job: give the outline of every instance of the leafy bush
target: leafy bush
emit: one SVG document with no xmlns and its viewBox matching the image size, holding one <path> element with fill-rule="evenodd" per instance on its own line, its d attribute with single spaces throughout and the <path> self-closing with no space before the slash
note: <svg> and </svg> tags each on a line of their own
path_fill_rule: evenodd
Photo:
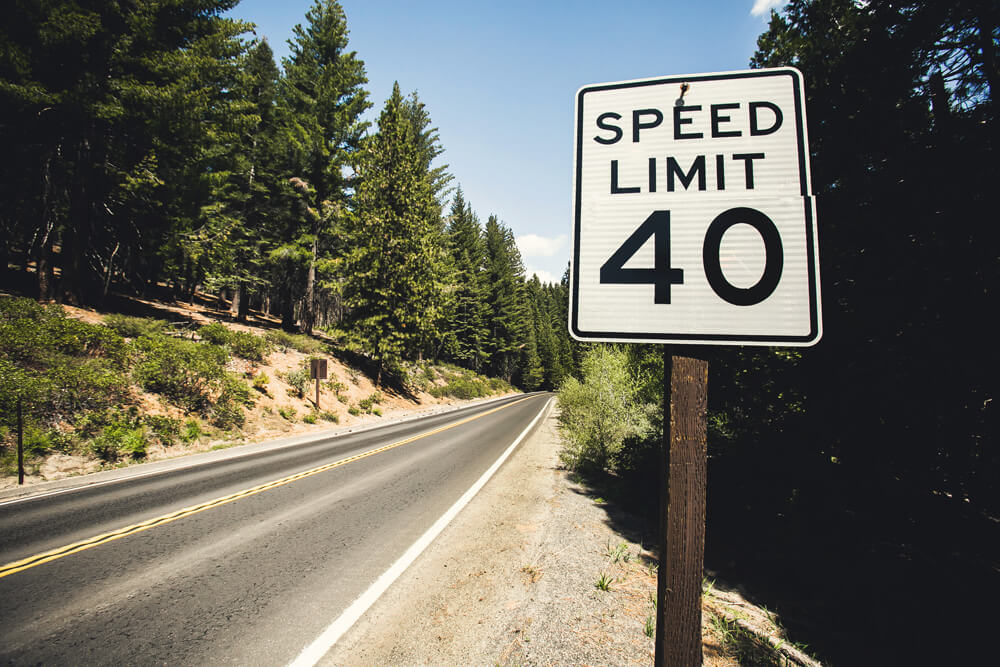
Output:
<svg viewBox="0 0 1000 667">
<path fill-rule="evenodd" d="M 323 419 L 335 423 L 339 423 L 339 415 L 331 411 L 323 411 L 319 416 Z"/>
<path fill-rule="evenodd" d="M 310 380 L 310 370 L 306 367 L 302 367 L 284 373 L 282 377 L 292 388 L 295 396 L 300 398 L 304 397 L 307 385 Z"/>
<path fill-rule="evenodd" d="M 148 443 L 146 429 L 141 425 L 134 427 L 125 422 L 110 425 L 104 429 L 100 435 L 91 442 L 91 451 L 101 459 L 110 462 L 116 461 L 125 456 L 135 459 L 146 458 Z"/>
<path fill-rule="evenodd" d="M 323 347 L 323 343 L 312 337 L 300 334 L 293 334 L 280 330 L 271 330 L 266 335 L 266 340 L 273 344 L 278 348 L 282 350 L 293 349 L 306 354 L 316 354 L 322 351 Z"/>
<path fill-rule="evenodd" d="M 253 378 L 252 383 L 255 390 L 266 395 L 268 394 L 267 386 L 269 382 L 269 378 L 266 373 L 258 373 Z"/>
<path fill-rule="evenodd" d="M 348 413 L 352 415 L 353 416 L 357 416 L 361 414 L 361 410 L 356 406 L 351 405 L 348 409 Z"/>
<path fill-rule="evenodd" d="M 212 424 L 223 429 L 242 426 L 245 422 L 245 414 L 243 408 L 252 406 L 254 402 L 252 391 L 246 383 L 231 373 L 226 373 L 222 382 L 222 388 L 211 409 Z"/>
<path fill-rule="evenodd" d="M 278 408 L 279 415 L 285 419 L 290 421 L 294 421 L 296 414 L 295 408 L 288 406 L 289 407 L 282 406 Z"/>
<path fill-rule="evenodd" d="M 613 457 L 620 452 L 626 439 L 644 437 L 651 430 L 650 415 L 637 396 L 637 384 L 629 369 L 627 352 L 618 346 L 600 345 L 588 350 L 581 363 L 582 382 L 572 377 L 564 382 L 558 393 L 560 408 L 559 420 L 566 444 L 560 458 L 569 469 L 599 471 L 612 469 Z"/>
<path fill-rule="evenodd" d="M 204 340 L 212 344 L 228 348 L 236 356 L 253 361 L 261 362 L 272 349 L 272 343 L 267 339 L 249 332 L 233 330 L 220 323 L 216 322 L 200 327 L 197 334 Z"/>
<path fill-rule="evenodd" d="M 58 420 L 64 420 L 81 411 L 101 410 L 124 400 L 128 385 L 124 369 L 128 360 L 127 347 L 121 336 L 104 326 L 87 324 L 66 317 L 62 308 L 56 305 L 42 306 L 29 299 L 0 297 L 0 422 L 8 427 L 15 426 L 18 401 L 22 403 L 25 422 L 49 433 Z M 39 444 L 38 451 L 49 448 Z"/>
<path fill-rule="evenodd" d="M 198 420 L 196 419 L 188 419 L 185 423 L 180 433 L 180 438 L 183 442 L 188 443 L 196 441 L 202 437 L 204 433 Z"/>
<path fill-rule="evenodd" d="M 206 411 L 210 407 L 212 395 L 220 389 L 226 375 L 225 366 L 227 354 L 218 346 L 162 336 L 151 337 L 143 336 L 134 343 L 139 356 L 134 372 L 135 380 L 146 390 L 161 394 L 175 404 L 188 410 Z"/>
<path fill-rule="evenodd" d="M 383 397 L 380 392 L 376 391 L 369 396 L 358 402 L 358 408 L 365 413 L 373 413 L 373 406 L 381 402 Z"/>
<path fill-rule="evenodd" d="M 130 338 L 137 338 L 141 336 L 154 336 L 165 332 L 168 326 L 167 322 L 163 320 L 127 316 L 118 314 L 109 314 L 104 319 L 104 325 L 123 337 Z"/>
<path fill-rule="evenodd" d="M 317 420 L 317 416 L 315 412 L 307 414 L 303 417 L 303 422 L 310 424 L 315 424 Z"/>
</svg>

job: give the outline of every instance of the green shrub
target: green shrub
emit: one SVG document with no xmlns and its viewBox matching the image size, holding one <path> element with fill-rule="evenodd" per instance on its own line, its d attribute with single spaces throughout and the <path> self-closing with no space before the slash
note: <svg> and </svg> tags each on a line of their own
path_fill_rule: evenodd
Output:
<svg viewBox="0 0 1000 667">
<path fill-rule="evenodd" d="M 109 314 L 104 319 L 104 325 L 123 337 L 130 338 L 137 338 L 144 335 L 149 336 L 154 336 L 165 332 L 168 326 L 167 322 L 163 320 L 127 316 L 118 314 Z"/>
<path fill-rule="evenodd" d="M 206 411 L 210 405 L 213 393 L 219 390 L 226 375 L 225 366 L 227 356 L 224 350 L 217 346 L 163 336 L 149 337 L 144 335 L 134 342 L 139 357 L 134 371 L 135 380 L 145 389 L 162 395 L 175 404 L 189 410 Z"/>
<path fill-rule="evenodd" d="M 85 410 L 99 410 L 123 401 L 128 387 L 125 367 L 128 362 L 127 347 L 122 337 L 104 326 L 87 324 L 66 317 L 61 306 L 42 306 L 29 299 L 0 297 L 0 421 L 10 427 L 14 424 L 18 399 L 22 401 L 26 420 L 39 419 L 42 424 L 52 424 L 61 416 L 67 416 Z"/>
<path fill-rule="evenodd" d="M 342 392 L 347 390 L 347 385 L 341 382 L 332 380 L 324 383 L 324 386 L 328 389 L 338 394 Z"/>
<path fill-rule="evenodd" d="M 372 407 L 376 404 L 381 403 L 383 397 L 380 392 L 376 391 L 364 399 L 358 402 L 358 408 L 365 413 L 372 413 L 374 408 Z"/>
<path fill-rule="evenodd" d="M 220 323 L 216 322 L 199 327 L 198 334 L 204 340 L 212 344 L 228 348 L 233 354 L 242 358 L 258 362 L 263 361 L 266 356 L 272 349 L 272 343 L 267 339 L 248 332 L 233 330 Z"/>
<path fill-rule="evenodd" d="M 650 416 L 637 399 L 638 382 L 630 373 L 626 351 L 618 346 L 600 345 L 588 350 L 581 363 L 582 382 L 572 377 L 565 381 L 558 391 L 560 410 L 559 420 L 565 443 L 561 456 L 563 463 L 572 470 L 607 470 L 627 439 L 644 437 L 651 429 Z"/>
<path fill-rule="evenodd" d="M 266 340 L 282 350 L 293 349 L 306 354 L 316 354 L 322 351 L 323 347 L 323 343 L 312 337 L 300 334 L 293 334 L 280 330 L 271 330 L 266 335 Z"/>
<path fill-rule="evenodd" d="M 317 416 L 315 412 L 307 414 L 303 417 L 303 422 L 310 424 L 315 424 L 317 420 Z"/>
<path fill-rule="evenodd" d="M 179 420 L 167 416 L 151 415 L 147 415 L 143 417 L 143 422 L 163 446 L 170 446 L 177 440 L 180 435 L 181 426 Z"/>
<path fill-rule="evenodd" d="M 324 411 L 320 414 L 320 418 L 335 423 L 339 423 L 339 415 L 331 411 Z"/>
<path fill-rule="evenodd" d="M 348 407 L 348 412 L 353 416 L 357 416 L 361 414 L 361 410 L 357 407 L 352 405 Z"/>
<path fill-rule="evenodd" d="M 188 419 L 181 430 L 180 435 L 181 440 L 186 443 L 190 443 L 199 440 L 204 434 L 200 422 L 196 419 Z"/>
<path fill-rule="evenodd" d="M 291 387 L 294 395 L 300 398 L 304 397 L 307 385 L 310 380 L 310 372 L 308 368 L 302 367 L 303 368 L 294 369 L 285 373 L 282 377 Z"/>
<path fill-rule="evenodd" d="M 269 382 L 269 378 L 266 373 L 258 373 L 253 378 L 252 383 L 255 390 L 266 395 L 268 394 L 267 386 Z"/>
<path fill-rule="evenodd" d="M 214 426 L 224 429 L 242 426 L 245 422 L 245 414 L 243 408 L 253 406 L 254 398 L 251 388 L 234 374 L 228 373 L 223 378 L 221 391 L 211 407 L 211 419 Z"/>
<path fill-rule="evenodd" d="M 296 409 L 290 406 L 286 407 L 282 406 L 278 408 L 278 414 L 285 419 L 293 422 L 296 415 Z"/>
</svg>

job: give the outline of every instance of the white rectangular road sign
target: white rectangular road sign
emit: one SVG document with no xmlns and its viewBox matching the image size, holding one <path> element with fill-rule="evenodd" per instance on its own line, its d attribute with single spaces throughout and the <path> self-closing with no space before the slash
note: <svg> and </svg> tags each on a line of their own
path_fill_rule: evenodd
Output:
<svg viewBox="0 0 1000 667">
<path fill-rule="evenodd" d="M 579 340 L 599 341 L 806 346 L 815 344 L 822 334 L 815 207 L 811 191 L 802 75 L 792 67 L 709 74 L 697 74 L 585 86 L 577 95 L 574 184 L 574 238 L 570 290 L 570 333 Z"/>
</svg>

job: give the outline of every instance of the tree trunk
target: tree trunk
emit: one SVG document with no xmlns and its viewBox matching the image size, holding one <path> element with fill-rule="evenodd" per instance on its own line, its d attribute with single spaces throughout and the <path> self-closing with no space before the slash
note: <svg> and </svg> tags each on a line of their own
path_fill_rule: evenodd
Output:
<svg viewBox="0 0 1000 667">
<path fill-rule="evenodd" d="M 288 332 L 295 332 L 296 330 L 295 313 L 294 315 L 295 305 L 294 301 L 289 295 L 282 301 L 282 329 Z"/>
<path fill-rule="evenodd" d="M 55 296 L 54 281 L 54 273 L 52 263 L 52 240 L 50 234 L 46 234 L 41 243 L 36 260 L 36 270 L 38 285 L 38 301 L 41 303 L 48 303 L 53 301 Z"/>
<path fill-rule="evenodd" d="M 232 299 L 230 305 L 229 311 L 231 315 L 236 315 L 239 311 L 241 302 L 244 300 L 243 289 L 242 283 L 237 283 L 233 291 Z"/>
<path fill-rule="evenodd" d="M 315 312 L 316 308 L 315 297 L 315 285 L 316 265 L 318 250 L 318 220 L 314 220 L 313 232 L 312 255 L 307 276 L 306 294 L 304 300 L 302 316 L 302 324 L 303 332 L 307 334 L 311 334 L 315 325 Z"/>
<path fill-rule="evenodd" d="M 237 288 L 236 298 L 238 298 L 236 314 L 237 322 L 246 323 L 250 304 L 250 296 L 244 285 L 240 284 Z"/>
</svg>

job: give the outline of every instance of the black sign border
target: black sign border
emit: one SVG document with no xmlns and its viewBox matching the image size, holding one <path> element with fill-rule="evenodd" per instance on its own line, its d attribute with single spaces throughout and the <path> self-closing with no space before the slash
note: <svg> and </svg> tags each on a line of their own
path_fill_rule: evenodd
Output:
<svg viewBox="0 0 1000 667">
<path fill-rule="evenodd" d="M 818 343 L 821 336 L 817 293 L 818 281 L 816 277 L 816 250 L 809 176 L 806 169 L 806 146 L 801 73 L 795 68 L 780 68 L 728 73 L 681 76 L 588 86 L 580 89 L 577 96 L 576 163 L 574 203 L 574 243 L 570 290 L 570 332 L 574 338 L 586 342 L 616 341 L 633 342 L 709 344 L 789 344 L 799 346 L 809 346 Z M 711 334 L 685 334 L 618 332 L 584 332 L 578 327 L 579 304 L 579 264 L 582 197 L 583 101 L 587 93 L 658 85 L 764 77 L 790 76 L 792 80 L 796 122 L 800 187 L 805 210 L 810 330 L 806 336 L 778 336 Z"/>
</svg>

